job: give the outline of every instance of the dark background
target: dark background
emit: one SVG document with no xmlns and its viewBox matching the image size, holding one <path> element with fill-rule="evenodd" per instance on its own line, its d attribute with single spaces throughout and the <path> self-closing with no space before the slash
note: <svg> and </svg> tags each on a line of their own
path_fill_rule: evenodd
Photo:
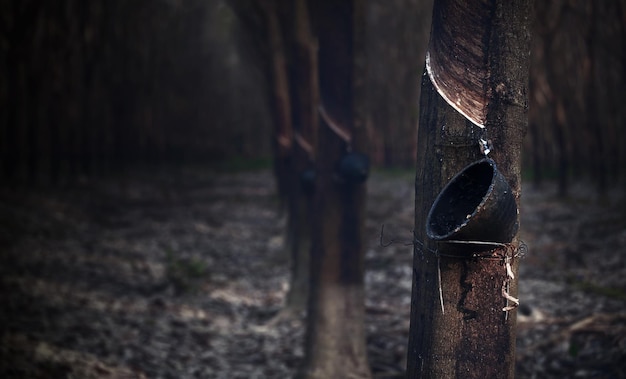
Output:
<svg viewBox="0 0 626 379">
<path fill-rule="evenodd" d="M 97 176 L 139 164 L 185 163 L 216 164 L 235 160 L 268 161 L 271 156 L 272 113 L 268 109 L 268 61 L 270 54 L 262 17 L 250 1 L 149 0 L 77 1 L 1 0 L 0 7 L 0 174 L 3 183 L 50 184 Z M 571 182 L 589 181 L 601 192 L 612 186 L 623 186 L 626 174 L 625 113 L 626 7 L 624 1 L 596 2 L 559 0 L 551 2 L 536 1 L 529 103 L 529 130 L 525 147 L 525 170 L 528 179 L 559 178 L 563 195 Z M 381 166 L 412 167 L 415 155 L 419 81 L 423 66 L 418 56 L 418 44 L 430 26 L 418 17 L 421 4 L 415 0 L 369 1 L 365 28 L 368 65 L 366 125 L 370 131 L 373 162 Z"/>
</svg>

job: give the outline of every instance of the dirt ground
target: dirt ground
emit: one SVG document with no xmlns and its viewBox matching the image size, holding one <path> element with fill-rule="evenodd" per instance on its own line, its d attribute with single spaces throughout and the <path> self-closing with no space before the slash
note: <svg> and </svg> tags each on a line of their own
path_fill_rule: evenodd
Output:
<svg viewBox="0 0 626 379">
<path fill-rule="evenodd" d="M 292 378 L 303 358 L 303 318 L 296 316 L 268 324 L 281 309 L 288 285 L 289 266 L 282 248 L 284 221 L 281 217 L 270 170 L 227 174 L 192 168 L 134 173 L 123 180 L 109 179 L 62 190 L 0 189 L 0 378 Z M 521 378 L 626 378 L 626 219 L 623 194 L 600 203 L 582 186 L 569 200 L 556 200 L 552 185 L 541 189 L 524 184 L 521 235 L 528 247 L 521 264 L 516 377 Z M 413 176 L 406 174 L 376 172 L 370 180 L 367 219 L 366 283 L 367 337 L 369 360 L 376 378 L 402 378 L 406 360 L 410 304 L 412 251 L 411 240 L 413 225 Z M 399 240 L 388 248 L 379 246 L 380 228 L 385 223 L 385 237 Z"/>
</svg>

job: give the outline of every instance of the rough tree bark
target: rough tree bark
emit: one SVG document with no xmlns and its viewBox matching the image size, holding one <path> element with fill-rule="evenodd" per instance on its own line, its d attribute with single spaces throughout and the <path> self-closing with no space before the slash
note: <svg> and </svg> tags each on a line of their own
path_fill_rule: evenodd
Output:
<svg viewBox="0 0 626 379">
<path fill-rule="evenodd" d="M 477 29 L 484 32 L 485 64 L 488 68 L 483 90 L 487 100 L 484 131 L 450 106 L 439 94 L 432 84 L 428 75 L 424 75 L 422 86 L 416 183 L 414 272 L 407 374 L 407 378 L 513 378 L 516 312 L 503 312 L 507 302 L 502 293 L 502 286 L 508 277 L 502 259 L 477 259 L 453 257 L 447 255 L 471 257 L 473 253 L 467 248 L 456 248 L 452 251 L 448 244 L 436 244 L 426 237 L 426 218 L 434 199 L 450 178 L 468 164 L 482 156 L 479 146 L 479 138 L 490 139 L 493 149 L 490 155 L 509 183 L 519 205 L 520 189 L 520 150 L 527 123 L 527 97 L 528 81 L 530 0 L 518 1 L 495 0 L 474 2 L 486 13 L 486 24 L 472 24 L 472 20 L 465 20 L 456 26 L 466 33 L 475 33 Z M 438 31 L 436 23 L 447 22 L 438 12 L 455 0 L 435 1 L 432 34 Z M 507 253 L 506 248 L 498 248 L 485 253 L 503 256 Z M 517 292 L 517 282 L 513 279 L 508 290 L 514 297 Z M 509 251 L 515 251 L 520 242 L 516 236 Z M 513 273 L 517 274 L 517 259 L 513 258 Z"/>
<path fill-rule="evenodd" d="M 306 360 L 300 377 L 321 379 L 334 378 L 371 378 L 369 366 L 367 362 L 364 327 L 363 244 L 363 226 L 366 188 L 364 182 L 353 181 L 340 175 L 337 169 L 341 160 L 349 152 L 366 152 L 366 135 L 362 119 L 362 92 L 363 80 L 360 32 L 362 27 L 363 5 L 360 1 L 344 1 L 324 0 L 312 2 L 311 11 L 319 42 L 319 74 L 321 106 L 316 163 L 317 178 L 314 205 L 311 264 L 311 283 L 308 313 L 306 345 Z"/>
</svg>

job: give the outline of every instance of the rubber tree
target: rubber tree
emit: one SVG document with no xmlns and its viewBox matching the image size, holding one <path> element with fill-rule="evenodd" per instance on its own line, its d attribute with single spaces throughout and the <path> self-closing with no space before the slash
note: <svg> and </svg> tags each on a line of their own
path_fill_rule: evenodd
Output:
<svg viewBox="0 0 626 379">
<path fill-rule="evenodd" d="M 314 168 L 319 96 L 317 69 L 317 44 L 311 30 L 309 11 L 305 0 L 292 1 L 288 0 L 230 0 L 229 3 L 245 29 L 242 36 L 251 58 L 258 63 L 267 80 L 264 85 L 273 126 L 272 134 L 274 169 L 281 205 L 286 217 L 284 252 L 291 265 L 291 278 L 285 306 L 274 322 L 292 313 L 298 313 L 306 308 L 309 283 L 309 265 L 311 224 L 310 211 L 315 184 Z"/>
<path fill-rule="evenodd" d="M 364 61 L 362 55 L 363 2 L 322 0 L 310 2 L 312 18 L 319 45 L 318 57 L 320 96 L 318 142 L 316 152 L 316 175 L 312 237 L 311 271 L 306 340 L 306 355 L 301 378 L 367 378 L 371 376 L 367 360 L 364 327 L 364 285 L 363 281 L 364 261 L 363 237 L 367 171 L 369 164 L 363 118 Z"/>
<path fill-rule="evenodd" d="M 508 182 L 518 206 L 521 192 L 521 147 L 527 124 L 527 106 L 530 28 L 530 1 L 487 0 L 436 0 L 434 4 L 431 36 L 421 94 L 416 177 L 415 232 L 411 318 L 407 365 L 407 378 L 512 378 L 514 373 L 517 278 L 520 240 L 516 234 L 510 242 L 478 248 L 476 244 L 437 243 L 428 237 L 426 231 L 428 214 L 436 197 L 453 176 L 469 164 L 488 155 Z"/>
<path fill-rule="evenodd" d="M 311 211 L 313 196 L 315 189 L 315 150 L 317 136 L 319 95 L 317 69 L 317 45 L 311 30 L 309 11 L 305 0 L 289 1 L 287 16 L 284 20 L 283 30 L 289 56 L 289 81 L 293 126 L 293 158 L 291 165 L 293 188 L 289 194 L 288 209 L 288 244 L 291 256 L 291 278 L 289 292 L 287 296 L 287 310 L 298 312 L 304 310 L 307 304 L 309 283 L 309 258 L 311 246 Z"/>
</svg>

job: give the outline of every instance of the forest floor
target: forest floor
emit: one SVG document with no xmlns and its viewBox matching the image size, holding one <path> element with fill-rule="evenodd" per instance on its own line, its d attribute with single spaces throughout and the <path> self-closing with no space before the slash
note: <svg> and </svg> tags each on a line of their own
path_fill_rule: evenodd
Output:
<svg viewBox="0 0 626 379">
<path fill-rule="evenodd" d="M 122 180 L 103 180 L 63 190 L 0 190 L 0 378 L 37 378 L 292 378 L 303 360 L 303 316 L 273 318 L 281 311 L 288 284 L 289 267 L 283 248 L 284 219 L 279 215 L 272 174 L 267 170 L 226 174 L 192 168 L 137 173 Z M 522 213 L 522 238 L 529 247 L 521 263 L 520 273 L 516 369 L 518 378 L 626 378 L 626 218 L 623 198 L 598 204 L 584 187 L 576 188 L 569 200 L 557 200 L 550 184 L 541 190 L 524 185 Z M 413 212 L 413 177 L 409 174 L 376 172 L 369 181 L 366 253 L 366 324 L 369 361 L 376 378 L 402 378 L 405 365 L 410 313 Z M 379 243 L 381 225 L 385 223 L 385 239 L 396 238 L 398 243 L 382 248 Z"/>
</svg>

